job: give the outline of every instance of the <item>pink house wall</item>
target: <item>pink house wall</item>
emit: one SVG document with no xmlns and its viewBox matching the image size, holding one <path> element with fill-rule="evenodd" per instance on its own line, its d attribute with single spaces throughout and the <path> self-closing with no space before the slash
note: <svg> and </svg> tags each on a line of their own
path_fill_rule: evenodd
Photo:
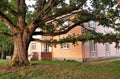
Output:
<svg viewBox="0 0 120 79">
<path fill-rule="evenodd" d="M 89 59 L 90 57 L 90 51 L 89 42 L 87 42 L 83 44 L 83 58 Z"/>
<path fill-rule="evenodd" d="M 91 55 L 90 46 L 90 42 L 88 41 L 89 42 L 85 42 L 84 44 L 80 42 L 79 41 L 79 45 L 75 47 L 73 46 L 75 45 L 70 44 L 70 48 L 68 49 L 63 49 L 59 46 L 61 45 L 57 45 L 56 49 L 54 46 L 53 49 L 53 55 L 52 53 L 53 59 L 66 60 L 72 60 L 83 61 L 83 59 L 100 58 L 113 57 L 118 56 L 120 55 L 116 54 L 116 52 L 115 43 L 113 43 L 109 45 L 110 47 L 110 55 L 107 56 L 106 53 L 105 49 L 106 50 L 105 44 L 99 43 L 97 43 L 97 48 L 96 46 L 97 50 L 96 53 L 97 53 L 96 57 L 92 57 Z M 67 34 L 55 37 L 56 38 L 58 39 L 66 36 L 69 34 L 74 34 L 72 33 L 78 34 L 82 34 L 82 28 L 79 26 L 76 27 L 67 33 Z M 100 32 L 105 34 L 105 27 L 101 26 L 97 26 L 96 29 L 97 32 Z M 109 28 L 109 32 L 111 32 L 115 33 L 113 29 L 111 28 Z M 87 27 L 89 26 L 88 23 L 83 24 Z M 98 23 L 95 24 L 98 25 Z"/>
<path fill-rule="evenodd" d="M 69 46 L 71 46 L 67 49 L 62 48 L 61 49 L 60 44 L 56 46 L 56 47 L 57 48 L 53 47 L 53 54 L 52 55 L 53 59 L 64 60 L 71 60 L 82 61 L 82 43 L 80 42 L 77 43 L 80 45 L 76 46 L 75 46 L 70 43 Z M 67 34 L 55 37 L 57 39 L 64 37 L 68 35 L 70 35 L 74 33 L 77 34 L 81 34 L 81 28 L 82 27 L 78 26 L 76 27 L 67 33 Z"/>
<path fill-rule="evenodd" d="M 116 53 L 115 43 L 109 44 L 110 48 L 110 54 L 108 57 L 106 54 L 105 47 L 106 49 L 105 44 L 99 43 L 97 43 L 97 53 L 96 51 L 97 55 L 96 58 L 102 58 L 111 57 L 120 56 L 117 54 Z M 85 58 L 88 59 L 92 58 L 90 54 L 91 53 L 90 48 L 90 43 L 89 42 L 85 42 L 87 43 L 83 44 L 83 53 Z M 96 28 L 96 32 L 100 32 L 105 34 L 105 27 L 101 26 L 97 26 Z M 115 33 L 115 31 L 111 28 L 109 28 L 109 32 Z M 86 26 L 88 26 L 88 23 L 85 23 Z M 99 24 L 97 23 L 96 23 L 97 25 Z"/>
</svg>

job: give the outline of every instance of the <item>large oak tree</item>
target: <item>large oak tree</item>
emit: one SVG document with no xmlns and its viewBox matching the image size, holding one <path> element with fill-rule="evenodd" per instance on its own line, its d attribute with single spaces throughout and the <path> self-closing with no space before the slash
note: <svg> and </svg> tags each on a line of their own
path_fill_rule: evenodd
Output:
<svg viewBox="0 0 120 79">
<path fill-rule="evenodd" d="M 31 5 L 27 5 L 26 0 L 4 0 L 0 1 L 0 19 L 7 25 L 8 25 L 9 30 L 11 30 L 11 33 L 9 33 L 5 32 L 1 33 L 10 37 L 13 38 L 14 44 L 14 53 L 10 64 L 11 66 L 22 65 L 29 65 L 29 62 L 27 58 L 27 52 L 29 44 L 32 38 L 32 35 L 37 35 L 37 34 L 45 36 L 55 36 L 67 33 L 69 31 L 78 25 L 83 26 L 81 27 L 85 28 L 82 24 L 91 20 L 97 21 L 101 24 L 107 26 L 109 26 L 118 30 L 119 28 L 114 27 L 114 25 L 117 17 L 118 20 L 119 18 L 119 10 L 120 10 L 116 2 L 117 1 L 111 0 L 27 0 L 30 1 L 35 1 L 35 4 Z M 85 38 L 81 38 L 81 36 L 77 37 L 77 41 L 80 41 L 95 39 L 93 38 L 88 39 L 89 35 L 85 34 L 86 35 Z M 59 27 L 59 29 L 58 30 L 58 26 L 63 26 L 65 21 L 73 21 L 74 24 L 67 26 L 63 27 Z M 73 42 L 75 40 L 73 39 L 68 39 L 71 38 L 75 38 L 72 36 L 68 36 L 67 41 L 66 39 L 62 39 L 62 42 Z M 40 40 L 41 42 L 60 43 L 61 43 L 61 41 L 58 41 L 52 40 L 52 42 L 48 41 Z M 70 20 L 65 18 L 70 16 L 71 15 L 75 15 L 74 19 Z M 95 38 L 100 37 L 97 35 L 102 35 L 98 33 L 95 33 L 94 31 L 87 29 L 89 31 L 96 35 L 97 37 Z M 38 32 L 34 32 L 37 27 L 38 29 L 38 27 L 43 31 Z M 34 10 L 29 10 L 32 8 Z M 114 10 L 113 8 L 114 6 Z"/>
</svg>

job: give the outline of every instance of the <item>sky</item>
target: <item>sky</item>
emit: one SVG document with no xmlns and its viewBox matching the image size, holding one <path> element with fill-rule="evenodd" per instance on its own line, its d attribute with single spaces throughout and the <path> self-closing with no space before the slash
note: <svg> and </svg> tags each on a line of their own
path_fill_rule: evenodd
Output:
<svg viewBox="0 0 120 79">
<path fill-rule="evenodd" d="M 34 0 L 26 0 L 26 4 L 31 6 L 35 4 L 36 1 Z M 35 9 L 33 8 L 29 8 L 29 11 L 33 11 Z M 69 0 L 64 1 L 69 4 Z"/>
<path fill-rule="evenodd" d="M 35 4 L 36 1 L 34 0 L 26 0 L 27 5 L 30 5 Z"/>
<path fill-rule="evenodd" d="M 26 0 L 26 4 L 31 6 L 35 4 L 36 1 L 34 0 Z M 29 11 L 33 11 L 35 9 L 33 8 L 29 8 Z"/>
<path fill-rule="evenodd" d="M 26 0 L 26 4 L 31 6 L 35 4 L 36 0 Z M 90 5 L 90 0 L 87 0 L 87 3 L 90 8 L 91 8 Z M 29 8 L 29 11 L 33 11 L 35 9 L 33 8 Z M 65 3 L 69 4 L 69 0 L 65 0 Z"/>
</svg>

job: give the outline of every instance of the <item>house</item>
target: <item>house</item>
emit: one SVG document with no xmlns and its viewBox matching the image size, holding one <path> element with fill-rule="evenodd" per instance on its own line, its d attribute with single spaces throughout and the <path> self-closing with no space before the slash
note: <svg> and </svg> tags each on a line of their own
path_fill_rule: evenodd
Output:
<svg viewBox="0 0 120 79">
<path fill-rule="evenodd" d="M 55 47 L 53 47 L 52 52 L 52 59 L 55 60 L 71 60 L 82 61 L 82 50 L 83 52 L 82 47 L 82 42 L 78 42 L 78 46 L 71 45 L 73 44 L 71 43 L 65 43 L 59 44 Z M 54 37 L 55 38 L 59 39 L 72 34 L 77 34 L 75 35 L 80 34 L 81 36 L 82 32 L 81 30 L 83 29 L 79 26 L 76 27 L 70 31 L 66 34 Z"/>
<path fill-rule="evenodd" d="M 70 60 L 81 61 L 85 61 L 95 59 L 102 58 L 113 57 L 120 56 L 120 49 L 116 48 L 115 47 L 115 43 L 113 42 L 112 44 L 106 43 L 102 44 L 104 43 L 94 43 L 94 41 L 92 40 L 84 43 L 80 42 L 78 42 L 78 46 L 75 46 L 70 43 L 66 43 L 59 45 L 55 48 L 53 47 L 52 55 L 52 59 L 55 60 Z M 97 25 L 99 24 L 93 21 L 88 21 L 90 22 L 84 23 L 84 26 L 86 26 L 86 28 L 90 28 L 96 31 L 96 32 L 100 32 L 105 34 L 108 33 L 115 33 L 115 31 L 111 28 L 100 26 Z M 71 34 L 79 34 L 81 35 L 84 29 L 82 27 L 78 26 L 76 27 L 67 33 L 67 34 L 59 36 L 59 38 L 65 37 L 66 35 Z"/>
<path fill-rule="evenodd" d="M 32 58 L 28 57 L 32 60 L 51 60 L 49 59 L 56 60 L 69 60 L 82 61 L 86 61 L 88 60 L 101 58 L 112 57 L 120 56 L 120 49 L 116 48 L 115 47 L 115 43 L 110 44 L 108 43 L 103 44 L 101 43 L 94 43 L 94 41 L 92 40 L 84 43 L 80 42 L 79 41 L 77 46 L 72 45 L 72 43 L 64 43 L 56 45 L 56 47 L 50 47 L 50 46 L 46 44 L 33 41 L 30 44 L 28 52 L 31 57 Z M 92 21 L 88 21 L 90 22 L 84 23 L 85 26 L 95 30 L 95 31 L 103 33 L 108 33 L 113 32 L 114 34 L 114 30 L 111 28 L 101 26 L 99 27 L 97 22 Z M 68 35 L 75 34 L 77 34 L 82 35 L 83 29 L 82 27 L 78 26 L 68 32 L 67 34 L 56 36 L 53 38 L 58 39 L 59 39 L 64 37 Z M 36 37 L 42 39 L 46 38 L 48 37 L 40 36 Z"/>
<path fill-rule="evenodd" d="M 88 42 L 85 42 L 83 45 L 83 60 L 95 59 L 102 58 L 113 57 L 120 56 L 120 49 L 116 48 L 115 47 L 115 43 L 114 42 L 111 44 L 107 43 L 107 42 L 103 44 L 104 43 L 94 43 L 94 41 L 92 40 Z M 87 25 L 95 30 L 95 31 L 106 34 L 109 33 L 115 33 L 114 29 L 106 27 L 100 26 L 97 25 L 99 24 L 93 21 L 89 21 L 91 22 L 84 24 Z"/>
<path fill-rule="evenodd" d="M 31 41 L 28 49 L 28 60 L 48 60 L 52 58 L 52 47 L 49 46 L 49 45 L 42 43 L 34 41 Z M 33 38 L 41 39 L 45 39 L 49 37 L 40 36 L 42 35 L 36 35 L 38 36 L 33 36 Z M 38 28 L 34 31 L 40 31 L 40 29 Z"/>
</svg>

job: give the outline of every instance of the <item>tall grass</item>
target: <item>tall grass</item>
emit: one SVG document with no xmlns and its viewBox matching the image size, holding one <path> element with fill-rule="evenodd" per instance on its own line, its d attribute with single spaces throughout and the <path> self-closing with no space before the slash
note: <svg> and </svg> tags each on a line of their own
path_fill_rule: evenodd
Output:
<svg viewBox="0 0 120 79">
<path fill-rule="evenodd" d="M 32 68 L 34 69 L 28 69 L 30 68 L 23 70 L 25 69 L 20 69 L 19 71 L 10 73 L 4 73 L 0 75 L 0 79 L 120 79 L 120 61 L 118 60 L 114 60 L 116 61 L 100 62 L 98 61 L 82 63 L 76 62 L 71 62 L 63 61 L 65 62 L 59 61 L 39 61 L 31 62 L 31 64 L 33 64 Z"/>
</svg>

